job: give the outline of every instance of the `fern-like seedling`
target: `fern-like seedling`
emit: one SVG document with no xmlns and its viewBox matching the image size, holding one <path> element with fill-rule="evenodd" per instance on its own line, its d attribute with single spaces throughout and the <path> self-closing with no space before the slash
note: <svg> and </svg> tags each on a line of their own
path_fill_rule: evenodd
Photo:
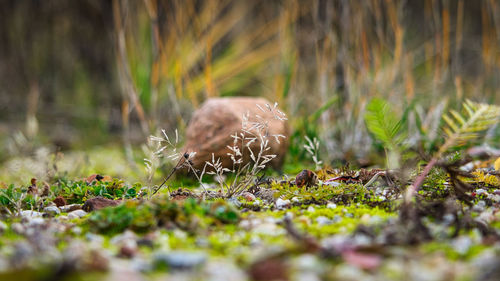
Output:
<svg viewBox="0 0 500 281">
<path fill-rule="evenodd" d="M 449 115 L 444 115 L 443 118 L 447 125 L 444 129 L 443 129 L 446 135 L 446 140 L 434 157 L 439 158 L 452 147 L 462 146 L 468 143 L 476 141 L 481 135 L 480 133 L 485 131 L 499 121 L 500 113 L 500 106 L 476 103 L 469 100 L 466 100 L 463 105 L 464 109 L 464 113 L 463 115 L 454 110 L 451 110 Z"/>
<path fill-rule="evenodd" d="M 433 156 L 422 172 L 416 179 L 414 183 L 409 189 L 405 197 L 408 202 L 418 190 L 423 181 L 430 171 L 437 163 L 440 158 L 453 147 L 459 147 L 478 140 L 483 132 L 499 121 L 500 115 L 500 106 L 476 103 L 466 99 L 463 105 L 464 109 L 464 115 L 452 109 L 448 115 L 442 115 L 446 125 L 443 129 L 446 136 L 445 142 Z M 454 177 L 453 173 L 449 173 L 452 178 L 452 183 L 456 190 L 459 189 L 460 181 Z"/>
<path fill-rule="evenodd" d="M 402 149 L 401 145 L 406 136 L 402 129 L 402 121 L 390 107 L 390 106 L 384 99 L 376 98 L 371 100 L 367 107 L 365 115 L 365 121 L 368 129 L 375 138 L 380 141 L 386 150 L 387 158 L 387 164 L 389 168 L 397 168 L 399 164 L 400 153 Z"/>
</svg>

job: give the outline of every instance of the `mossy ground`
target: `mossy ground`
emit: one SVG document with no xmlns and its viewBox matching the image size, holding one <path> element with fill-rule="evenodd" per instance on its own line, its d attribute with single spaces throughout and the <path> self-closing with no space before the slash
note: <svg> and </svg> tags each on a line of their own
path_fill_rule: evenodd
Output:
<svg viewBox="0 0 500 281">
<path fill-rule="evenodd" d="M 169 264 L 154 262 L 158 253 L 181 252 L 203 253 L 211 261 L 223 261 L 233 264 L 250 277 L 258 261 L 277 260 L 291 279 L 297 280 L 304 270 L 311 270 L 322 280 L 348 280 L 368 278 L 375 280 L 407 280 L 407 273 L 415 280 L 471 280 L 480 274 L 481 263 L 500 252 L 499 244 L 492 233 L 485 233 L 482 228 L 470 223 L 464 225 L 456 232 L 458 226 L 446 220 L 446 211 L 440 216 L 435 214 L 446 199 L 452 191 L 446 183 L 448 176 L 436 169 L 427 179 L 421 191 L 420 200 L 433 202 L 433 210 L 421 216 L 422 223 L 430 232 L 430 239 L 414 244 L 391 238 L 399 235 L 404 225 L 400 222 L 401 192 L 381 181 L 369 186 L 360 183 L 340 182 L 334 185 L 322 184 L 310 187 L 297 187 L 273 172 L 268 175 L 276 180 L 263 187 L 275 193 L 270 201 L 259 198 L 250 201 L 241 196 L 237 201 L 220 198 L 203 200 L 198 196 L 188 196 L 179 200 L 169 199 L 167 187 L 151 197 L 150 187 L 141 180 L 131 182 L 125 177 L 111 177 L 101 181 L 90 181 L 86 178 L 70 177 L 64 173 L 47 180 L 48 194 L 28 194 L 29 183 L 2 185 L 0 200 L 3 210 L 1 248 L 1 278 L 8 278 L 21 271 L 18 280 L 32 280 L 34 276 L 54 277 L 69 252 L 79 245 L 84 245 L 76 267 L 69 269 L 71 273 L 88 280 L 96 280 L 112 273 L 113 263 L 133 265 L 138 262 L 148 264 L 137 273 L 153 280 L 177 273 Z M 498 189 L 498 179 L 478 170 L 477 178 L 468 180 L 482 191 L 474 195 L 473 208 L 458 202 L 458 220 L 481 220 L 495 233 L 500 232 L 500 218 L 495 193 Z M 16 215 L 18 209 L 41 211 L 58 196 L 64 197 L 68 203 L 80 204 L 96 196 L 124 200 L 123 204 L 94 211 L 81 218 L 68 219 L 68 214 L 64 213 L 37 220 Z M 170 191 L 184 187 L 187 193 L 198 194 L 202 191 L 192 180 L 178 179 L 168 183 Z M 130 236 L 136 242 L 128 257 L 124 241 Z M 191 268 L 191 281 L 203 275 L 204 269 Z M 312 269 L 304 269 L 303 260 L 312 260 Z M 279 198 L 288 204 L 279 207 L 274 201 Z M 101 258 L 109 265 L 101 265 L 92 261 Z M 15 267 L 6 267 L 14 260 L 21 260 Z M 428 279 L 418 277 L 428 269 Z M 443 268 L 433 270 L 432 263 Z M 18 256 L 26 250 L 28 256 Z M 291 222 L 293 230 L 287 224 L 287 219 Z M 40 191 L 45 186 L 39 182 Z M 50 233 L 49 239 L 44 233 Z"/>
</svg>

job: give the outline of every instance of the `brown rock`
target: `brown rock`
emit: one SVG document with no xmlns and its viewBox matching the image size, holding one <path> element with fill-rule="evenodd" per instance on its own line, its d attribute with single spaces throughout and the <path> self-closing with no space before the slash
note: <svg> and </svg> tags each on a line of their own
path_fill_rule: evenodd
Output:
<svg viewBox="0 0 500 281">
<path fill-rule="evenodd" d="M 195 152 L 197 153 L 193 160 L 193 165 L 198 169 L 202 169 L 206 162 L 212 159 L 213 152 L 215 159 L 220 158 L 223 167 L 232 168 L 233 164 L 231 159 L 227 154 L 232 151 L 227 147 L 233 145 L 233 138 L 230 136 L 241 132 L 243 118 L 244 114 L 248 113 L 250 123 L 258 120 L 256 115 L 262 117 L 263 122 L 267 123 L 268 127 L 267 133 L 269 140 L 269 146 L 271 149 L 266 154 L 275 154 L 277 157 L 270 162 L 270 166 L 279 169 L 283 163 L 284 158 L 288 148 L 288 142 L 289 132 L 288 125 L 286 120 L 282 121 L 275 119 L 273 114 L 267 110 L 266 104 L 273 106 L 273 104 L 263 98 L 247 97 L 232 97 L 228 98 L 216 98 L 208 99 L 194 114 L 186 132 L 186 143 L 185 150 L 188 152 Z M 250 153 L 245 148 L 243 160 L 243 164 L 250 162 Z M 260 142 L 256 141 L 250 146 L 256 155 L 260 147 Z M 279 144 L 272 135 L 282 135 L 287 138 L 279 138 Z M 257 105 L 266 110 L 264 112 L 257 107 Z"/>
<path fill-rule="evenodd" d="M 290 280 L 289 277 L 288 266 L 282 258 L 278 257 L 270 257 L 260 260 L 259 260 L 252 264 L 249 269 L 248 272 L 252 280 L 258 281 L 271 280 L 278 280 L 283 281 Z"/>
<path fill-rule="evenodd" d="M 120 200 L 113 200 L 102 197 L 94 197 L 96 198 L 91 198 L 87 200 L 84 204 L 82 208 L 83 210 L 88 212 L 101 209 L 106 207 L 119 205 L 122 201 Z"/>
<path fill-rule="evenodd" d="M 316 185 L 318 179 L 317 175 L 313 172 L 309 170 L 304 169 L 296 176 L 295 183 L 298 186 L 296 187 L 301 187 L 305 186 L 308 187 Z"/>
<path fill-rule="evenodd" d="M 244 198 L 246 199 L 244 200 L 251 202 L 255 200 L 256 199 L 255 195 L 251 194 L 253 193 L 247 192 L 243 192 L 241 196 Z"/>
<path fill-rule="evenodd" d="M 56 197 L 53 201 L 56 205 L 58 207 L 64 206 L 67 205 L 67 202 L 64 197 L 60 196 Z"/>
</svg>

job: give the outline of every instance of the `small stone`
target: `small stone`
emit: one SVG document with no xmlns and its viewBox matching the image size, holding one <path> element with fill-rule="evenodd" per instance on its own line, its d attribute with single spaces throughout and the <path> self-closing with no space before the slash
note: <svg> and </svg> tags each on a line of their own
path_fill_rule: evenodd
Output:
<svg viewBox="0 0 500 281">
<path fill-rule="evenodd" d="M 447 225 L 451 225 L 455 220 L 455 215 L 454 215 L 450 213 L 443 215 L 443 222 Z"/>
<path fill-rule="evenodd" d="M 86 214 L 87 216 L 87 212 L 86 212 L 83 210 L 77 210 L 73 211 L 69 213 L 68 212 L 67 218 L 71 220 L 72 219 L 81 218 L 85 216 Z"/>
<path fill-rule="evenodd" d="M 371 217 L 370 215 L 365 213 L 365 214 L 362 215 L 360 219 L 362 223 L 367 224 L 369 221 Z"/>
<path fill-rule="evenodd" d="M 471 239 L 469 237 L 465 236 L 462 236 L 458 237 L 452 241 L 452 245 L 456 252 L 462 255 L 466 254 L 472 245 L 473 244 Z"/>
<path fill-rule="evenodd" d="M 85 237 L 89 242 L 96 244 L 102 244 L 104 240 L 104 237 L 100 235 L 91 233 L 87 233 L 86 232 Z"/>
<path fill-rule="evenodd" d="M 108 255 L 104 252 L 102 250 L 92 249 L 89 253 L 89 259 L 87 259 L 84 268 L 89 271 L 99 271 L 103 272 L 108 270 L 110 266 L 110 259 Z"/>
<path fill-rule="evenodd" d="M 325 206 L 330 209 L 334 209 L 337 208 L 337 204 L 333 203 L 329 203 Z"/>
<path fill-rule="evenodd" d="M 319 226 L 329 225 L 332 224 L 332 221 L 326 217 L 324 216 L 320 216 L 315 219 L 315 220 Z"/>
<path fill-rule="evenodd" d="M 135 240 L 137 239 L 137 235 L 132 231 L 131 230 L 127 230 L 122 233 L 113 237 L 110 241 L 110 243 L 115 245 L 117 244 L 126 243 L 130 240 L 136 241 Z"/>
<path fill-rule="evenodd" d="M 66 213 L 73 212 L 71 211 L 82 209 L 82 205 L 80 204 L 72 204 L 68 205 L 65 205 L 58 208 L 62 211 L 60 212 Z"/>
<path fill-rule="evenodd" d="M 472 207 L 472 210 L 476 212 L 481 212 L 485 210 L 486 205 L 485 201 L 481 200 L 477 202 L 477 204 Z"/>
<path fill-rule="evenodd" d="M 204 268 L 203 279 L 209 281 L 222 281 L 243 280 L 247 280 L 247 277 L 242 269 L 231 261 L 227 260 L 219 260 L 215 261 L 209 261 Z"/>
<path fill-rule="evenodd" d="M 37 226 L 42 225 L 46 222 L 45 221 L 42 217 L 36 217 L 29 219 L 29 220 L 27 224 L 29 226 Z"/>
<path fill-rule="evenodd" d="M 300 199 L 297 197 L 293 197 L 291 200 L 291 202 L 298 203 L 300 202 Z"/>
<path fill-rule="evenodd" d="M 121 246 L 120 245 L 119 256 L 121 257 L 128 258 L 132 258 L 136 255 L 138 250 L 137 248 L 137 244 L 135 240 L 128 240 L 124 242 L 123 242 Z"/>
<path fill-rule="evenodd" d="M 232 197 L 232 198 L 227 199 L 227 202 L 234 205 L 236 207 L 240 207 L 242 203 L 236 198 Z"/>
<path fill-rule="evenodd" d="M 276 208 L 281 209 L 286 207 L 290 205 L 291 204 L 290 200 L 284 200 L 280 198 L 277 199 L 275 204 Z"/>
<path fill-rule="evenodd" d="M 0 221 L 0 233 L 2 233 L 8 228 L 7 224 L 2 221 Z"/>
<path fill-rule="evenodd" d="M 190 269 L 201 265 L 205 263 L 207 259 L 206 255 L 203 253 L 193 252 L 174 251 L 170 252 L 164 252 L 158 253 L 154 255 L 154 264 L 159 265 L 165 265 L 172 269 L 183 270 Z"/>
<path fill-rule="evenodd" d="M 307 209 L 307 211 L 312 213 L 315 212 L 315 208 L 313 206 L 309 206 Z"/>
<path fill-rule="evenodd" d="M 48 206 L 43 209 L 44 213 L 48 214 L 49 216 L 53 216 L 57 215 L 61 213 L 60 209 L 56 206 Z"/>
<path fill-rule="evenodd" d="M 43 213 L 35 211 L 28 210 L 24 210 L 22 211 L 21 212 L 21 217 L 24 218 L 43 217 Z"/>
<path fill-rule="evenodd" d="M 296 176 L 295 182 L 297 186 L 297 187 L 301 187 L 305 186 L 306 187 L 310 187 L 316 185 L 318 182 L 318 178 L 316 174 L 312 171 L 304 169 Z"/>
<path fill-rule="evenodd" d="M 289 269 L 286 264 L 284 258 L 276 257 L 271 257 L 269 258 L 265 258 L 257 261 L 252 264 L 248 270 L 248 273 L 252 280 L 258 281 L 271 280 L 290 280 L 289 275 Z"/>
<path fill-rule="evenodd" d="M 67 205 L 67 203 L 64 197 L 60 196 L 59 196 L 55 198 L 53 202 L 55 203 L 57 207 L 59 207 Z"/>
<path fill-rule="evenodd" d="M 23 234 L 25 231 L 25 227 L 20 223 L 15 222 L 17 223 L 12 223 L 11 226 L 11 230 L 16 233 L 19 234 Z"/>
<path fill-rule="evenodd" d="M 333 223 L 338 223 L 342 221 L 342 217 L 338 215 L 335 215 L 332 220 Z"/>
<path fill-rule="evenodd" d="M 276 224 L 272 223 L 263 223 L 258 225 L 253 229 L 253 233 L 258 234 L 270 236 L 279 236 L 285 234 L 285 230 L 283 228 L 279 228 Z"/>
<path fill-rule="evenodd" d="M 76 235 L 80 235 L 83 232 L 81 227 L 77 226 L 75 226 L 71 228 L 71 232 Z"/>
<path fill-rule="evenodd" d="M 480 188 L 475 190 L 477 196 L 478 195 L 487 194 L 487 191 L 484 189 Z"/>
<path fill-rule="evenodd" d="M 256 199 L 255 195 L 251 194 L 253 193 L 248 192 L 244 192 L 242 195 L 243 198 L 245 198 L 245 200 L 251 202 L 255 200 Z"/>
<path fill-rule="evenodd" d="M 101 209 L 107 207 L 120 205 L 119 204 L 123 202 L 120 200 L 112 200 L 99 196 L 97 197 L 88 199 L 84 204 L 82 208 L 83 210 L 88 212 Z"/>
</svg>

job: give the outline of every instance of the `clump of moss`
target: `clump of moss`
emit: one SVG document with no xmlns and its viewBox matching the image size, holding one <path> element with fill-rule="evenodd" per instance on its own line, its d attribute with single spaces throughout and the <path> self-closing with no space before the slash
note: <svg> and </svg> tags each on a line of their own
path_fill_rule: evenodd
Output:
<svg viewBox="0 0 500 281">
<path fill-rule="evenodd" d="M 239 221 L 239 214 L 233 207 L 223 201 L 209 202 L 198 202 L 192 198 L 187 199 L 183 201 L 172 201 L 167 198 L 158 198 L 150 201 L 130 201 L 116 207 L 110 207 L 99 210 L 93 213 L 88 220 L 91 229 L 98 232 L 106 234 L 113 234 L 121 232 L 128 228 L 138 232 L 146 232 L 158 227 L 173 228 L 179 228 L 193 234 L 199 229 L 208 227 L 212 225 L 216 225 L 236 223 Z"/>
<path fill-rule="evenodd" d="M 325 185 L 319 185 L 307 188 L 305 187 L 298 187 L 294 185 L 282 184 L 275 183 L 270 187 L 278 191 L 277 196 L 286 199 L 290 199 L 295 198 L 293 205 L 298 206 L 311 204 L 324 205 L 329 202 L 333 202 L 338 204 L 349 205 L 353 203 L 359 203 L 387 208 L 391 207 L 391 204 L 386 200 L 379 198 L 372 189 L 365 188 L 362 184 L 355 183 L 353 184 L 348 184 L 342 183 L 337 186 Z"/>
</svg>

